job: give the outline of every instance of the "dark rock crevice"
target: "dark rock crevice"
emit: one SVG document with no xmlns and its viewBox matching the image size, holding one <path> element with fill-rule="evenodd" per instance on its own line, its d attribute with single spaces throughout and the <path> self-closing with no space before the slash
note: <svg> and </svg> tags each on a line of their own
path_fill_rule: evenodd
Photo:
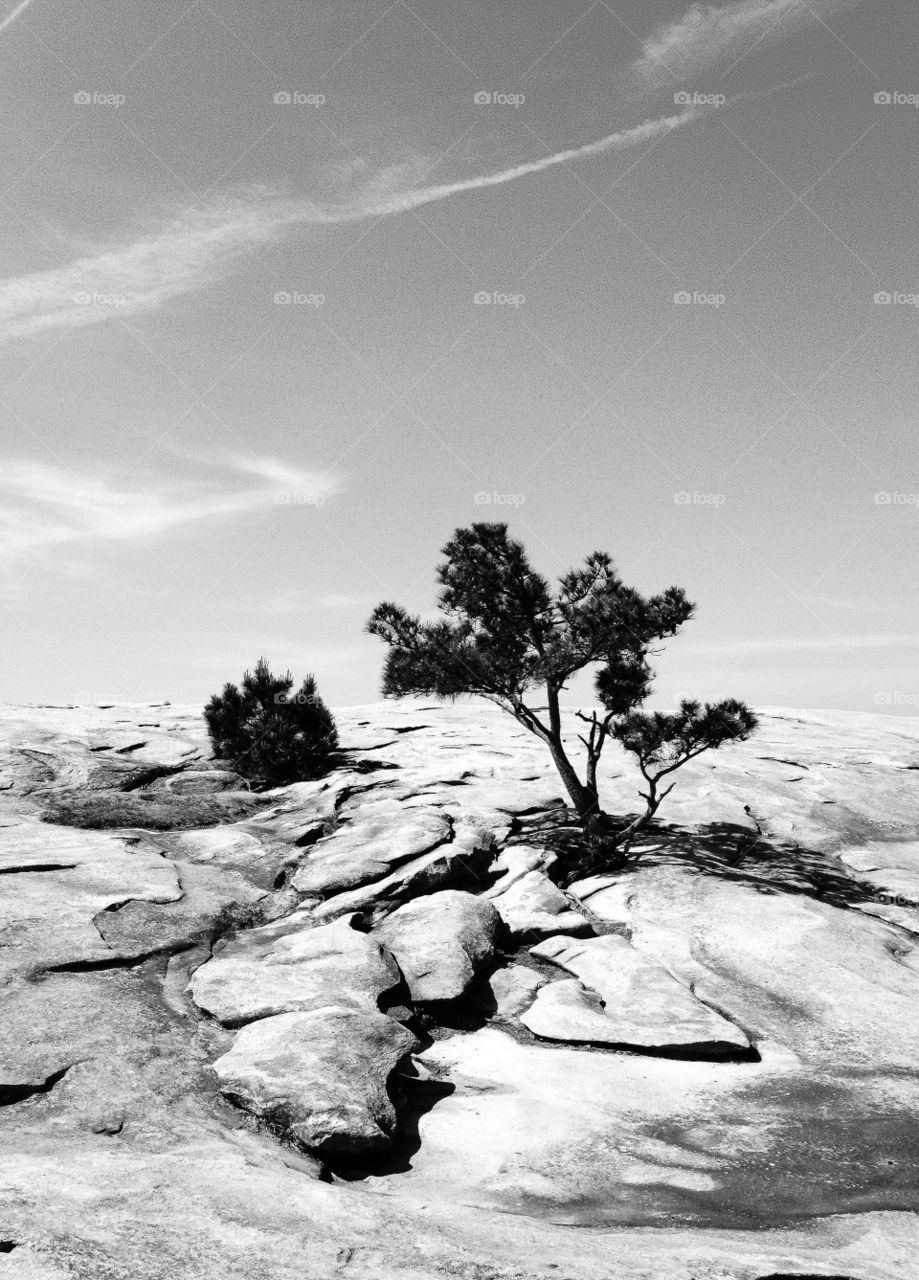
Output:
<svg viewBox="0 0 919 1280">
<path fill-rule="evenodd" d="M 12 1106 L 27 1100 L 34 1096 L 48 1093 L 66 1076 L 74 1064 L 72 1063 L 52 1073 L 38 1084 L 6 1085 L 0 1085 L 0 1107 Z"/>
<path fill-rule="evenodd" d="M 116 789 L 122 792 L 129 793 L 141 789 L 164 777 L 170 777 L 188 770 L 188 761 L 175 765 L 153 765 L 134 774 L 125 779 Z"/>
<path fill-rule="evenodd" d="M 114 955 L 109 957 L 68 961 L 46 966 L 36 976 L 40 977 L 42 973 L 81 973 L 98 972 L 116 969 L 135 969 L 151 960 L 178 955 L 193 948 L 198 943 L 190 942 L 152 949 L 138 954 L 128 955 Z M 202 936 L 206 933 L 206 929 L 202 928 Z"/>
<path fill-rule="evenodd" d="M 341 1182 L 358 1182 L 376 1178 L 384 1178 L 411 1171 L 413 1158 L 421 1148 L 420 1121 L 441 1101 L 455 1092 L 456 1086 L 452 1083 L 424 1077 L 410 1059 L 406 1059 L 391 1074 L 387 1088 L 397 1113 L 398 1123 L 389 1149 L 380 1153 L 349 1157 L 324 1156 L 324 1163 L 331 1180 Z"/>
<path fill-rule="evenodd" d="M 0 868 L 0 875 L 5 875 L 62 871 L 78 869 L 80 864 L 50 863 L 34 863 L 23 866 L 4 867 Z"/>
</svg>

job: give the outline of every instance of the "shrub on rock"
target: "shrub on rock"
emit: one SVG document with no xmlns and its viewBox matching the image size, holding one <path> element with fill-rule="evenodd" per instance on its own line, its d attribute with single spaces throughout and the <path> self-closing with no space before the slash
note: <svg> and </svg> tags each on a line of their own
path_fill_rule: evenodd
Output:
<svg viewBox="0 0 919 1280">
<path fill-rule="evenodd" d="M 290 671 L 283 676 L 273 676 L 265 659 L 260 657 L 253 672 L 246 671 L 240 687 L 228 682 L 221 693 L 213 695 L 205 709 L 204 715 L 215 755 L 232 763 L 232 767 L 248 778 L 269 785 L 278 785 L 320 776 L 330 768 L 338 743 L 337 731 L 332 714 L 316 691 L 315 678 L 309 674 L 295 694 Z"/>
</svg>

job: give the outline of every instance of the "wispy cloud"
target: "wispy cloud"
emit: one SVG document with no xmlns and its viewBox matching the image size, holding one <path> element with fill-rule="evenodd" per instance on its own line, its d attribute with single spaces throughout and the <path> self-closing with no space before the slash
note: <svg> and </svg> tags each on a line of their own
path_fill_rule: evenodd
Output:
<svg viewBox="0 0 919 1280">
<path fill-rule="evenodd" d="M 729 5 L 694 4 L 678 21 L 662 24 L 643 42 L 641 54 L 631 67 L 632 78 L 656 87 L 681 81 L 717 66 L 728 67 L 757 45 L 766 46 L 788 38 L 806 27 L 820 23 L 835 12 L 856 6 L 861 0 L 775 0 L 739 0 Z"/>
<path fill-rule="evenodd" d="M 176 297 L 197 290 L 225 273 L 234 261 L 254 247 L 274 240 L 293 227 L 351 222 L 384 215 L 394 215 L 465 192 L 501 185 L 555 167 L 612 151 L 632 148 L 688 124 L 699 112 L 690 109 L 672 116 L 648 121 L 587 144 L 492 173 L 438 185 L 410 186 L 417 165 L 391 166 L 374 175 L 359 175 L 359 182 L 349 196 L 336 203 L 284 197 L 266 188 L 253 188 L 205 208 L 189 211 L 159 230 L 49 270 L 0 281 L 0 339 L 27 337 L 63 327 L 81 327 L 150 310 Z"/>
<path fill-rule="evenodd" d="M 102 466 L 94 471 L 70 469 L 32 460 L 6 462 L 0 477 L 0 563 L 8 568 L 25 559 L 32 561 L 54 549 L 77 543 L 133 544 L 206 521 L 227 520 L 261 510 L 270 511 L 296 494 L 302 502 L 320 503 L 341 489 L 339 479 L 268 459 L 229 459 L 201 479 L 150 477 L 127 488 L 119 488 L 115 474 Z M 245 474 L 256 474 L 267 483 L 256 486 L 239 482 Z"/>
<path fill-rule="evenodd" d="M 585 144 L 493 172 L 439 184 L 425 184 L 419 179 L 428 161 L 385 167 L 351 166 L 348 191 L 335 201 L 289 197 L 267 187 L 254 187 L 174 217 L 154 231 L 146 230 L 126 242 L 88 253 L 56 268 L 0 281 L 0 341 L 32 336 L 67 327 L 83 327 L 153 309 L 222 277 L 246 251 L 277 239 L 295 227 L 351 222 L 405 212 L 458 195 L 502 185 L 561 166 L 579 163 L 609 152 L 639 147 L 694 122 L 704 112 L 693 105 L 678 113 L 651 119 Z M 644 90 L 682 79 L 716 65 L 726 66 L 761 41 L 771 43 L 860 0 L 741 0 L 723 7 L 696 4 L 678 21 L 658 27 L 645 42 L 639 57 L 626 72 L 624 80 Z M 0 25 L 0 30 L 26 8 L 22 3 Z"/>
<path fill-rule="evenodd" d="M 21 2 L 15 6 L 13 10 L 0 20 L 0 33 L 14 22 L 29 6 L 33 0 L 21 0 Z"/>
<path fill-rule="evenodd" d="M 150 309 L 174 297 L 202 287 L 248 249 L 276 237 L 291 218 L 291 211 L 264 190 L 254 189 L 239 197 L 186 213 L 168 223 L 166 227 L 117 246 L 86 255 L 60 267 L 0 281 L 0 338 L 23 337 L 66 326 L 84 326 Z"/>
</svg>

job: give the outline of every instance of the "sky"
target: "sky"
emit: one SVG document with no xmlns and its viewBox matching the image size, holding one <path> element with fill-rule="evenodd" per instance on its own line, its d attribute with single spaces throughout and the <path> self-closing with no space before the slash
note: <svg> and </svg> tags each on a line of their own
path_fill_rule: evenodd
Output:
<svg viewBox="0 0 919 1280">
<path fill-rule="evenodd" d="M 919 711 L 917 547 L 919 268 L 916 249 L 919 12 L 912 0 L 736 0 L 715 6 L 671 0 L 208 0 L 28 1 L 0 6 L 0 204 L 4 263 L 0 283 L 0 596 L 3 642 L 0 699 L 13 702 L 202 701 L 264 654 L 275 668 L 313 674 L 333 707 L 376 700 L 384 650 L 362 627 L 381 599 L 430 614 L 440 549 L 457 526 L 504 519 L 550 579 L 599 549 L 611 553 L 623 577 L 645 593 L 683 585 L 699 611 L 658 660 L 654 706 L 689 697 L 913 715 Z"/>
</svg>

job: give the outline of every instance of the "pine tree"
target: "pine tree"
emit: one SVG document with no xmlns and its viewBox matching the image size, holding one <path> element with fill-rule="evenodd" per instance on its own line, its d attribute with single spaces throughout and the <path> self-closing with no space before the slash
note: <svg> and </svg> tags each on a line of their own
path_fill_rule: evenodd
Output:
<svg viewBox="0 0 919 1280">
<path fill-rule="evenodd" d="M 736 699 L 708 705 L 684 699 L 676 713 L 644 713 L 639 709 L 649 695 L 654 674 L 648 661 L 660 641 L 674 636 L 695 611 L 681 588 L 673 587 L 647 598 L 621 581 L 608 554 L 593 552 L 581 567 L 563 575 L 554 594 L 545 579 L 531 568 L 522 544 L 509 538 L 505 523 L 476 523 L 458 530 L 442 550 L 446 560 L 437 568 L 441 621 L 423 622 L 394 603 L 384 602 L 373 612 L 366 629 L 389 645 L 382 676 L 385 696 L 416 694 L 451 699 L 463 695 L 478 695 L 495 702 L 546 743 L 579 819 L 592 842 L 626 854 L 635 835 L 650 822 L 673 783 L 661 789 L 660 782 L 703 751 L 747 738 L 757 726 L 756 716 Z M 646 785 L 644 811 L 630 823 L 617 825 L 600 807 L 596 771 L 603 750 L 612 738 L 634 756 Z M 580 739 L 586 750 L 586 769 L 581 777 L 563 742 L 560 697 L 569 680 L 584 668 L 596 669 L 595 688 L 602 710 L 577 714 L 588 727 Z"/>
<path fill-rule="evenodd" d="M 332 714 L 316 691 L 316 682 L 312 675 L 307 676 L 296 693 L 292 693 L 293 681 L 290 671 L 283 676 L 273 676 L 266 660 L 260 657 L 253 672 L 246 671 L 240 687 L 228 682 L 220 694 L 214 694 L 206 706 L 204 714 L 214 752 L 219 758 L 228 760 L 239 773 L 260 783 L 277 785 L 319 776 L 328 770 L 338 743 L 337 731 Z"/>
</svg>

